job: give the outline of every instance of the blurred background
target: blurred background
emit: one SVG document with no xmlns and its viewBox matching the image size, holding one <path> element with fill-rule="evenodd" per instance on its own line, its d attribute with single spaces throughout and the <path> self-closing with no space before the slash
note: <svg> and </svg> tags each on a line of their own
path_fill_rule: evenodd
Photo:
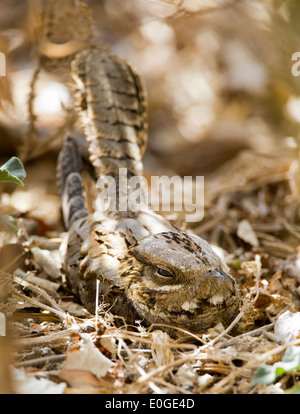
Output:
<svg viewBox="0 0 300 414">
<path fill-rule="evenodd" d="M 27 0 L 1 0 L 0 35 L 1 52 L 6 55 L 6 77 L 1 77 L 1 99 L 2 105 L 1 126 L 4 131 L 1 137 L 1 156 L 20 151 L 20 141 L 24 141 L 29 119 L 28 104 L 31 83 L 39 59 L 43 61 L 36 87 L 33 113 L 37 117 L 35 125 L 42 137 L 61 124 L 63 116 L 62 106 L 71 108 L 70 90 L 59 70 L 63 59 L 77 50 L 86 47 L 93 36 L 93 42 L 128 60 L 145 79 L 149 100 L 150 134 L 147 159 L 164 157 L 163 168 L 177 169 L 180 173 L 202 169 L 211 171 L 216 169 L 215 161 L 216 155 L 211 154 L 212 163 L 198 158 L 204 141 L 220 140 L 221 146 L 215 145 L 213 153 L 224 151 L 219 163 L 231 156 L 233 151 L 249 146 L 261 152 L 268 152 L 273 140 L 286 140 L 289 145 L 294 145 L 290 137 L 298 140 L 300 115 L 299 108 L 299 78 L 292 75 L 292 56 L 299 46 L 298 20 L 300 7 L 297 1 L 173 0 L 129 0 L 65 1 L 63 5 L 56 1 Z M 194 155 L 199 161 L 186 163 L 186 157 L 180 158 L 179 149 Z M 26 153 L 23 158 L 31 158 L 33 154 Z M 4 139 L 5 133 L 12 139 Z"/>
</svg>

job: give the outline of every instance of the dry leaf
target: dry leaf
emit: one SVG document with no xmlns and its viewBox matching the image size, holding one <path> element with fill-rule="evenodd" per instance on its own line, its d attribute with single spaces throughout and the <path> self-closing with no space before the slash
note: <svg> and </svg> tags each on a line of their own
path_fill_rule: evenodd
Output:
<svg viewBox="0 0 300 414">
<path fill-rule="evenodd" d="M 32 247 L 31 251 L 37 264 L 50 276 L 54 278 L 58 278 L 59 277 L 61 272 L 60 271 L 61 264 L 55 251 L 43 250 L 38 247 Z"/>
<path fill-rule="evenodd" d="M 14 275 L 19 277 L 22 278 L 28 282 L 29 282 L 50 292 L 54 293 L 59 289 L 60 285 L 60 284 L 51 281 L 37 276 L 32 273 L 33 272 L 26 273 L 21 270 L 21 269 L 17 269 L 14 271 Z"/>
<path fill-rule="evenodd" d="M 115 364 L 102 354 L 95 346 L 92 341 L 91 337 L 87 334 L 82 334 L 83 340 L 78 350 L 68 351 L 66 359 L 64 363 L 64 369 L 71 370 L 78 370 L 89 371 L 94 374 L 98 379 L 106 375 L 107 371 Z"/>
<path fill-rule="evenodd" d="M 61 383 L 57 384 L 45 378 L 38 378 L 33 374 L 27 374 L 24 369 L 19 369 L 13 368 L 12 371 L 13 382 L 15 387 L 18 394 L 62 394 L 67 385 L 65 383 Z"/>
<path fill-rule="evenodd" d="M 160 330 L 159 330 L 152 332 L 152 339 L 153 341 L 151 349 L 152 349 L 152 355 L 155 362 L 158 367 L 162 365 L 172 363 L 174 359 L 174 356 L 170 347 L 170 338 L 168 334 Z"/>
<path fill-rule="evenodd" d="M 185 389 L 187 389 L 190 387 L 194 386 L 198 381 L 198 375 L 195 370 L 191 365 L 186 363 L 181 366 L 176 373 L 175 378 L 175 380 L 176 384 L 181 386 Z"/>
<path fill-rule="evenodd" d="M 287 343 L 296 339 L 300 337 L 300 312 L 294 313 L 289 312 L 291 311 L 286 311 L 278 317 L 275 323 L 274 332 L 275 330 L 274 337 L 278 342 Z"/>
<path fill-rule="evenodd" d="M 241 221 L 240 222 L 238 226 L 237 233 L 238 237 L 255 247 L 259 246 L 259 242 L 257 237 L 251 225 L 248 220 L 245 219 Z"/>
</svg>

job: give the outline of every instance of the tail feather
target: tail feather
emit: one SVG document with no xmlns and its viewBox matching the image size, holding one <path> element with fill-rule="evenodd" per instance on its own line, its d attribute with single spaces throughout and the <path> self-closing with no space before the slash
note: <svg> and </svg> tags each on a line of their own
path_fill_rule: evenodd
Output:
<svg viewBox="0 0 300 414">
<path fill-rule="evenodd" d="M 66 228 L 69 229 L 75 221 L 88 215 L 85 203 L 84 190 L 81 174 L 81 159 L 77 144 L 74 139 L 68 137 L 63 148 L 60 153 L 58 159 L 58 169 L 57 173 L 59 186 L 62 198 L 62 207 L 64 220 Z"/>
</svg>

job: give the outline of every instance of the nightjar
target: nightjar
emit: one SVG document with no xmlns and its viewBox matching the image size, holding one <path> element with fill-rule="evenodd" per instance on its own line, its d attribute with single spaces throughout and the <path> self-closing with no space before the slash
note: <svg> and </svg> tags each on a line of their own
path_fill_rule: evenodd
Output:
<svg viewBox="0 0 300 414">
<path fill-rule="evenodd" d="M 228 268 L 207 242 L 194 234 L 179 230 L 161 216 L 155 213 L 142 203 L 138 209 L 112 209 L 104 203 L 96 203 L 92 213 L 88 212 L 81 170 L 82 161 L 78 145 L 73 138 L 67 137 L 58 159 L 58 180 L 61 192 L 64 219 L 68 234 L 65 267 L 68 279 L 73 291 L 91 313 L 95 312 L 96 287 L 98 279 L 100 309 L 122 317 L 129 324 L 135 324 L 138 319 L 146 325 L 158 325 L 169 332 L 174 332 L 174 328 L 180 328 L 196 333 L 202 333 L 220 322 L 225 326 L 229 325 L 238 312 L 240 302 L 236 282 L 230 275 Z M 126 62 L 98 48 L 90 48 L 79 53 L 72 63 L 71 72 L 75 87 L 75 97 L 79 128 L 86 138 L 89 154 L 89 162 L 93 169 L 94 178 L 99 180 L 106 176 L 114 178 L 117 190 L 121 190 L 131 177 L 142 175 L 143 171 L 142 156 L 147 139 L 147 102 L 142 80 Z M 126 178 L 119 174 L 126 170 Z M 95 182 L 96 192 L 100 190 Z M 130 196 L 130 190 L 124 193 Z"/>
</svg>

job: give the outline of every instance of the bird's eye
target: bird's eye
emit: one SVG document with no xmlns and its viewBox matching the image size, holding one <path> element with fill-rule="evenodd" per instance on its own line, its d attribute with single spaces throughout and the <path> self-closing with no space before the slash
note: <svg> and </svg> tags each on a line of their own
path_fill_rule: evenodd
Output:
<svg viewBox="0 0 300 414">
<path fill-rule="evenodd" d="M 168 271 L 164 269 L 160 268 L 159 269 L 158 267 L 157 272 L 160 276 L 169 277 L 173 277 L 173 275 Z"/>
</svg>

